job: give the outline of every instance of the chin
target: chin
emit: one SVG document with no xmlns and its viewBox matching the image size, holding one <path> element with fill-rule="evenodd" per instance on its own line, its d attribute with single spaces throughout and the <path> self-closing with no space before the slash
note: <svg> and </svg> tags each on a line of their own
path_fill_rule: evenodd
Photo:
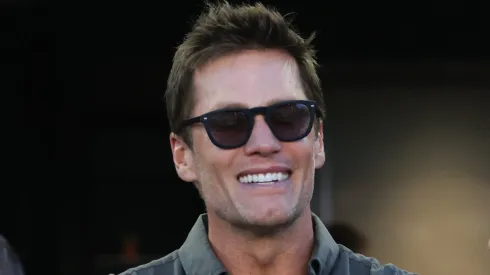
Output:
<svg viewBox="0 0 490 275">
<path fill-rule="evenodd" d="M 250 213 L 242 215 L 241 214 L 242 218 L 240 224 L 238 224 L 239 227 L 260 233 L 259 235 L 263 235 L 267 233 L 274 233 L 290 226 L 300 215 L 299 211 L 295 211 L 293 208 L 288 211 L 280 211 L 277 209 L 270 209 L 269 211 L 257 213 Z"/>
</svg>

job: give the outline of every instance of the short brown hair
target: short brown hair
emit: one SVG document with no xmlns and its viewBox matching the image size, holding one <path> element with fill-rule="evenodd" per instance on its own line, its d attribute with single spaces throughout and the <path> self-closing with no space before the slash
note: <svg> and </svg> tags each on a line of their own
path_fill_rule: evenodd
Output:
<svg viewBox="0 0 490 275">
<path fill-rule="evenodd" d="M 181 45 L 177 48 L 167 83 L 166 98 L 167 114 L 171 131 L 177 134 L 183 134 L 184 141 L 190 145 L 191 140 L 189 134 L 176 132 L 183 121 L 188 118 L 194 106 L 193 87 L 193 76 L 197 68 L 219 57 L 244 50 L 257 49 L 276 49 L 283 50 L 295 59 L 299 69 L 302 84 L 308 99 L 316 101 L 322 118 L 325 114 L 325 106 L 319 78 L 316 71 L 318 65 L 315 56 L 315 51 L 311 43 L 314 38 L 314 33 L 307 39 L 303 39 L 294 29 L 291 23 L 278 12 L 259 3 L 251 5 L 247 4 L 234 6 L 225 1 L 221 1 L 217 4 L 207 4 L 207 8 L 199 17 Z"/>
</svg>

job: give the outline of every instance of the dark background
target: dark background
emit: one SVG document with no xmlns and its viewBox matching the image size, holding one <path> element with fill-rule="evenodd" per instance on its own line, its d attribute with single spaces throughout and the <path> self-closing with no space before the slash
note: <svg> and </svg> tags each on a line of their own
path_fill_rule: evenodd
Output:
<svg viewBox="0 0 490 275">
<path fill-rule="evenodd" d="M 126 266 L 117 260 L 125 236 L 138 234 L 141 254 L 160 257 L 179 247 L 196 218 L 205 209 L 192 185 L 181 182 L 175 174 L 170 155 L 165 107 L 161 100 L 174 51 L 202 7 L 198 1 L 144 2 L 78 2 L 46 3 L 9 1 L 1 3 L 1 44 L 3 49 L 1 87 L 4 97 L 4 157 L 5 163 L 0 192 L 0 231 L 12 244 L 20 255 L 28 274 L 104 274 L 122 271 Z M 361 157 L 352 162 L 352 156 L 361 152 L 366 141 L 374 145 L 381 135 L 397 138 L 410 130 L 410 122 L 427 111 L 456 107 L 465 102 L 463 111 L 479 121 L 484 133 L 488 133 L 488 92 L 490 55 L 488 3 L 472 1 L 302 1 L 289 4 L 267 1 L 278 6 L 282 12 L 296 12 L 296 22 L 304 35 L 317 30 L 317 45 L 328 108 L 327 139 L 330 161 L 334 163 L 333 178 L 345 177 L 370 163 Z M 404 87 L 403 91 L 377 90 L 377 86 Z M 430 93 L 416 89 L 421 86 L 438 88 Z M 468 92 L 449 87 L 469 87 Z"/>
</svg>

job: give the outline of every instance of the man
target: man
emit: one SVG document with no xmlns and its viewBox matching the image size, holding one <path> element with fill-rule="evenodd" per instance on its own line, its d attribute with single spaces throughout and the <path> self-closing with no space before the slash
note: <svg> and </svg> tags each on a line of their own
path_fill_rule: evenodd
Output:
<svg viewBox="0 0 490 275">
<path fill-rule="evenodd" d="M 122 273 L 136 275 L 204 274 L 208 275 L 229 274 L 286 275 L 319 274 L 344 275 L 409 274 L 391 265 L 381 266 L 376 260 L 360 256 L 335 243 L 322 223 L 310 210 L 310 201 L 312 197 L 315 169 L 321 168 L 325 161 L 322 120 L 325 116 L 325 107 L 319 78 L 316 73 L 316 61 L 310 39 L 303 39 L 296 33 L 280 14 L 259 4 L 237 6 L 222 3 L 210 6 L 199 18 L 185 40 L 177 49 L 168 81 L 166 96 L 167 111 L 171 129 L 170 142 L 176 171 L 182 180 L 194 183 L 206 205 L 207 214 L 200 216 L 181 248 L 163 258 Z"/>
</svg>

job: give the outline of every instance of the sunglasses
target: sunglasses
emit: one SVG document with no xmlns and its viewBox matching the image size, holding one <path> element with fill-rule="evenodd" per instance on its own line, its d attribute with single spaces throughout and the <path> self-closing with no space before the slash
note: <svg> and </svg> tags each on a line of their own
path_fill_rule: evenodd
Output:
<svg viewBox="0 0 490 275">
<path fill-rule="evenodd" d="M 239 108 L 230 108 L 217 110 L 183 121 L 179 130 L 197 123 L 202 123 L 212 143 L 216 146 L 222 149 L 232 149 L 240 147 L 247 143 L 254 127 L 255 120 L 255 116 L 260 115 L 264 116 L 266 123 L 275 137 L 282 142 L 293 142 L 301 139 L 307 136 L 311 131 L 315 119 L 318 114 L 315 101 L 303 100 L 294 100 L 292 101 L 285 101 L 265 107 L 257 107 L 249 109 Z"/>
</svg>

